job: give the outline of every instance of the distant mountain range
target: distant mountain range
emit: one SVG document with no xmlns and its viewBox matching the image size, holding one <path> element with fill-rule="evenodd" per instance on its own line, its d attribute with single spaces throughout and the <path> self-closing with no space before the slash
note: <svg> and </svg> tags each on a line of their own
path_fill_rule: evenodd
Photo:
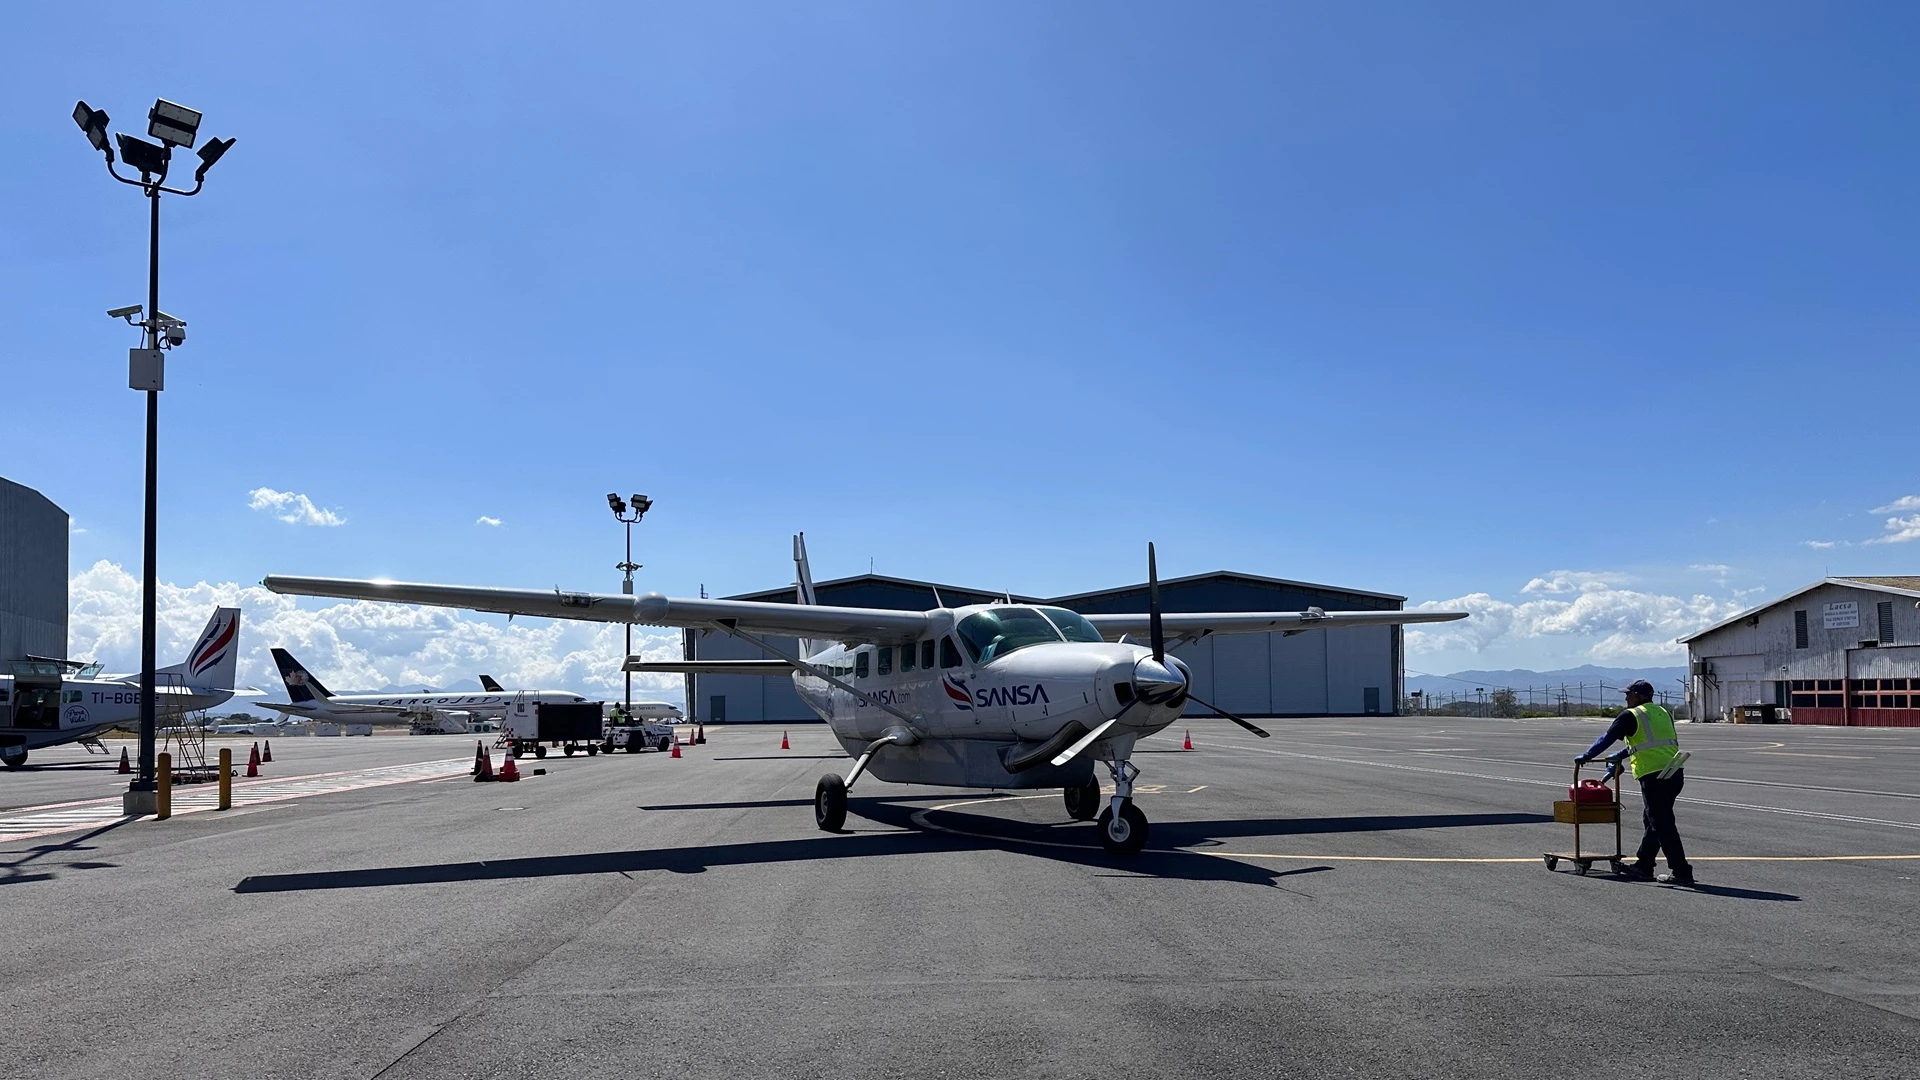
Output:
<svg viewBox="0 0 1920 1080">
<path fill-rule="evenodd" d="M 1599 686 L 1613 692 L 1637 680 L 1647 680 L 1658 692 L 1679 693 L 1688 670 L 1684 666 L 1636 668 L 1621 668 L 1585 665 L 1576 668 L 1541 671 L 1523 669 L 1458 671 L 1445 676 L 1409 674 L 1406 679 L 1407 690 L 1446 696 L 1473 693 L 1477 687 L 1489 692 L 1502 687 L 1524 691 L 1531 686 L 1537 694 L 1550 688 L 1556 693 L 1564 684 L 1570 696 L 1578 696 L 1583 685 L 1587 701 L 1599 701 Z"/>
</svg>

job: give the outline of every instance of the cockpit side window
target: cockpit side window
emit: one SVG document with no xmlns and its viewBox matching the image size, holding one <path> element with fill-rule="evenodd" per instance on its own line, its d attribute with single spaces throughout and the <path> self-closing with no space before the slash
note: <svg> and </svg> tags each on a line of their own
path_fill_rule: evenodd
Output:
<svg viewBox="0 0 1920 1080">
<path fill-rule="evenodd" d="M 969 615 L 958 624 L 955 630 L 975 663 L 983 663 L 1033 644 L 1062 641 L 1060 633 L 1049 620 L 1033 607 L 1014 606 L 992 608 Z"/>
<path fill-rule="evenodd" d="M 1043 607 L 1038 609 L 1061 633 L 1067 642 L 1099 643 L 1105 640 L 1092 623 L 1079 614 L 1063 608 L 1055 607 Z"/>
</svg>

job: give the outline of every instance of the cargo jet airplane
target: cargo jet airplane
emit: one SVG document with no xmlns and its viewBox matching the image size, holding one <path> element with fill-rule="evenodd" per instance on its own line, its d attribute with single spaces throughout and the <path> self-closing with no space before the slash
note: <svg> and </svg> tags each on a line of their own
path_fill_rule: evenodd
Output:
<svg viewBox="0 0 1920 1080">
<path fill-rule="evenodd" d="M 31 661 L 13 662 L 10 674 L 0 676 L 0 762 L 11 769 L 25 766 L 30 750 L 94 738 L 117 725 L 137 726 L 140 715 L 140 674 L 100 676 L 97 663 L 75 668 L 75 661 Z M 162 711 L 207 709 L 231 700 L 237 663 L 240 609 L 217 608 L 184 662 L 156 670 L 156 707 Z"/>
<path fill-rule="evenodd" d="M 999 603 L 924 611 L 821 606 L 816 601 L 802 534 L 794 538 L 797 604 L 519 590 L 270 575 L 262 584 L 277 593 L 420 604 L 509 614 L 720 631 L 756 645 L 777 659 L 649 662 L 630 656 L 625 667 L 635 671 L 786 675 L 855 761 L 845 777 L 829 772 L 816 784 L 816 823 L 837 833 L 845 822 L 848 788 L 867 770 L 887 782 L 993 789 L 1064 788 L 1066 809 L 1075 820 L 1097 819 L 1101 843 L 1113 855 L 1135 854 L 1145 845 L 1149 822 L 1131 799 L 1139 769 L 1130 761 L 1138 740 L 1174 724 L 1190 699 L 1263 738 L 1269 733 L 1193 696 L 1188 666 L 1166 653 L 1168 635 L 1177 643 L 1220 633 L 1315 630 L 1456 620 L 1467 612 L 1255 612 L 1162 614 L 1152 544 L 1148 546 L 1149 613 L 1081 615 L 1057 606 Z M 1105 765 L 1115 790 L 1102 808 L 1094 761 Z M 771 634 L 799 639 L 792 653 L 769 639 Z"/>
</svg>

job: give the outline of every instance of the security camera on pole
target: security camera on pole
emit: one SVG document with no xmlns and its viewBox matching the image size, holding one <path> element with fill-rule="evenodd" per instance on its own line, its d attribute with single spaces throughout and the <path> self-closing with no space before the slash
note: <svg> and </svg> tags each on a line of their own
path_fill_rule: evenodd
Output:
<svg viewBox="0 0 1920 1080">
<path fill-rule="evenodd" d="M 79 101 L 72 115 L 94 148 L 104 154 L 110 175 L 119 182 L 141 188 L 149 200 L 149 281 L 145 320 L 134 321 L 144 311 L 141 305 L 112 309 L 107 313 L 144 329 L 143 347 L 130 350 L 129 387 L 147 393 L 139 770 L 124 799 L 128 814 L 153 814 L 156 804 L 155 705 L 155 630 L 157 483 L 157 395 L 164 387 L 163 350 L 185 343 L 186 323 L 161 311 L 158 305 L 159 236 L 159 197 L 163 192 L 188 197 L 200 193 L 206 172 L 235 144 L 233 139 L 210 138 L 197 152 L 200 159 L 191 189 L 164 187 L 174 148 L 193 148 L 202 114 L 168 101 L 158 100 L 149 112 L 149 134 L 157 143 L 118 132 L 108 141 L 108 114 Z M 126 167 L 140 172 L 138 181 L 121 175 L 116 167 L 114 142 Z"/>
<path fill-rule="evenodd" d="M 633 524 L 638 523 L 653 504 L 647 496 L 640 494 L 632 495 L 630 505 L 614 493 L 609 493 L 607 497 L 610 508 L 618 520 L 626 524 L 626 559 L 615 567 L 624 572 L 622 590 L 625 595 L 633 595 L 633 571 L 641 567 L 632 561 L 631 529 Z M 631 686 L 632 674 L 629 670 L 625 675 L 625 698 L 623 707 L 627 716 L 631 718 L 633 709 Z M 632 623 L 626 623 L 624 667 L 626 658 L 632 656 Z"/>
</svg>

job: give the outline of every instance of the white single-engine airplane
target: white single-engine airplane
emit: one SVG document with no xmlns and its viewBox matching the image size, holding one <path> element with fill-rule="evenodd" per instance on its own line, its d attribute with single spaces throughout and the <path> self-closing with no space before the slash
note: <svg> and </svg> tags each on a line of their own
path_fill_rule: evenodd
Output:
<svg viewBox="0 0 1920 1080">
<path fill-rule="evenodd" d="M 1161 613 L 1153 546 L 1148 546 L 1149 613 L 1081 615 L 1055 606 L 1003 603 L 924 611 L 820 606 L 816 601 L 802 534 L 794 538 L 797 604 L 500 589 L 273 575 L 262 583 L 277 593 L 421 604 L 518 615 L 717 630 L 757 645 L 777 660 L 649 662 L 630 656 L 625 667 L 632 671 L 791 675 L 803 700 L 824 719 L 855 763 L 846 776 L 828 773 L 816 785 L 816 823 L 837 833 L 845 822 L 848 788 L 867 770 L 888 782 L 991 789 L 1063 788 L 1067 812 L 1078 821 L 1097 817 L 1101 844 L 1113 854 L 1135 854 L 1145 845 L 1149 823 L 1130 797 L 1139 771 L 1130 760 L 1138 740 L 1175 723 L 1190 699 L 1263 738 L 1269 733 L 1193 696 L 1186 664 L 1166 654 L 1166 637 L 1192 641 L 1213 633 L 1322 630 L 1351 626 L 1438 622 L 1465 618 L 1466 612 L 1305 612 Z M 1107 765 L 1115 791 L 1103 809 L 1093 761 Z M 798 650 L 790 655 L 767 635 L 797 636 Z M 1126 641 L 1144 634 L 1146 645 Z"/>
<path fill-rule="evenodd" d="M 140 674 L 99 676 L 100 666 L 92 663 L 73 671 L 74 661 L 14 661 L 9 675 L 0 675 L 0 762 L 12 769 L 25 765 L 30 750 L 90 739 L 115 726 L 137 724 L 140 716 Z M 184 662 L 156 670 L 156 706 L 169 712 L 212 708 L 233 698 L 241 616 L 239 608 L 217 608 Z"/>
</svg>

